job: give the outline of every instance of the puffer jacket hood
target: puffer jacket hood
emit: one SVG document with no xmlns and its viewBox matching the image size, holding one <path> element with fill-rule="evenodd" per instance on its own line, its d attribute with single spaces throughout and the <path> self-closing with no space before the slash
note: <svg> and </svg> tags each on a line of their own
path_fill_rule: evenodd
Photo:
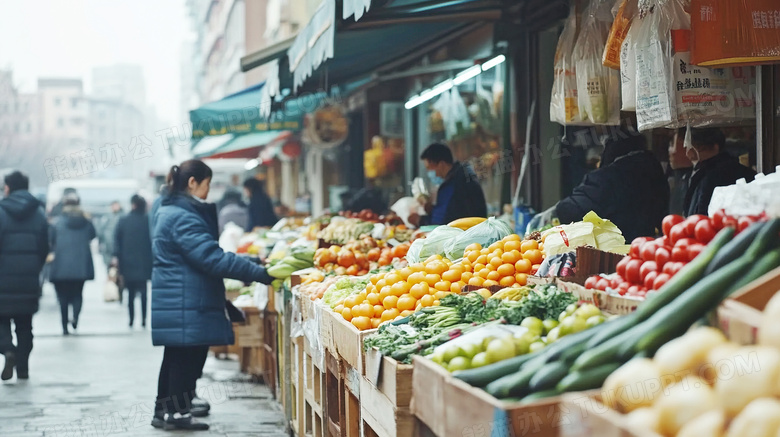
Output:
<svg viewBox="0 0 780 437">
<path fill-rule="evenodd" d="M 81 229 L 87 226 L 91 223 L 89 219 L 85 216 L 85 214 L 80 208 L 73 206 L 66 206 L 63 210 L 63 214 L 62 218 L 68 228 L 73 229 Z"/>
<path fill-rule="evenodd" d="M 1 200 L 0 201 L 0 206 L 12 217 L 17 220 L 22 220 L 31 217 L 38 209 L 41 205 L 39 201 L 31 194 L 25 190 L 18 190 L 13 192 L 7 197 Z"/>
</svg>

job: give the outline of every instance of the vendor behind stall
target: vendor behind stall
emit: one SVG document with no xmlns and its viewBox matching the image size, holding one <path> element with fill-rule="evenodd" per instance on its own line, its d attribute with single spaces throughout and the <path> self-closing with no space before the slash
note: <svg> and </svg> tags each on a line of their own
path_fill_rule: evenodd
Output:
<svg viewBox="0 0 780 437">
<path fill-rule="evenodd" d="M 422 153 L 420 158 L 424 163 L 430 179 L 433 184 L 438 186 L 435 205 L 426 204 L 425 208 L 429 215 L 421 217 L 414 213 L 410 215 L 409 222 L 417 226 L 433 224 L 437 225 L 446 224 L 456 219 L 468 217 L 487 217 L 487 209 L 485 197 L 476 175 L 471 167 L 454 160 L 452 153 L 448 146 L 440 143 L 432 143 Z"/>
<path fill-rule="evenodd" d="M 740 178 L 745 178 L 748 182 L 754 179 L 755 171 L 740 164 L 737 158 L 731 156 L 725 150 L 726 139 L 723 131 L 718 128 L 692 128 L 690 135 L 690 144 L 686 144 L 686 152 L 688 157 L 694 165 L 689 185 L 685 197 L 684 210 L 687 215 L 702 214 L 707 215 L 710 201 L 716 187 L 732 185 Z"/>
<path fill-rule="evenodd" d="M 558 217 L 561 223 L 580 222 L 589 211 L 594 211 L 598 216 L 611 221 L 621 230 L 627 241 L 642 236 L 654 236 L 660 228 L 663 217 L 668 213 L 669 203 L 669 186 L 660 163 L 646 147 L 646 140 L 633 129 L 623 126 L 620 131 L 606 138 L 600 164 L 598 169 L 586 175 L 581 184 L 575 187 L 571 195 L 561 200 L 552 208 L 542 213 L 533 222 L 545 222 L 544 217 Z"/>
<path fill-rule="evenodd" d="M 693 165 L 687 155 L 684 145 L 686 128 L 681 128 L 676 130 L 668 148 L 669 168 L 667 172 L 667 176 L 670 187 L 670 214 L 685 215 L 684 204 L 685 198 L 690 181 L 690 177 L 693 169 Z"/>
</svg>

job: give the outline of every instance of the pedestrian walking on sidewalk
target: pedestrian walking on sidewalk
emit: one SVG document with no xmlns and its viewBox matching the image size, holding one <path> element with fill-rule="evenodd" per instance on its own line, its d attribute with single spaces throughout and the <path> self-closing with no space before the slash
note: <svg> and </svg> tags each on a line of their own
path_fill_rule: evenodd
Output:
<svg viewBox="0 0 780 437">
<path fill-rule="evenodd" d="M 151 280 L 152 270 L 152 253 L 149 223 L 146 211 L 146 200 L 137 194 L 131 197 L 131 212 L 120 219 L 116 227 L 114 241 L 115 257 L 117 258 L 119 271 L 123 279 L 123 283 L 128 292 L 129 327 L 133 327 L 135 316 L 135 297 L 139 294 L 141 302 L 141 325 L 145 328 L 147 317 L 147 281 Z"/>
<path fill-rule="evenodd" d="M 40 275 L 49 251 L 48 232 L 48 223 L 40 203 L 29 191 L 29 178 L 16 170 L 5 177 L 4 199 L 0 200 L 0 267 L 0 353 L 6 357 L 0 379 L 7 380 L 13 376 L 14 365 L 19 379 L 29 379 L 28 359 L 33 347 L 32 318 L 37 311 L 41 290 Z M 11 321 L 15 326 L 17 345 L 13 344 L 11 328 Z"/>
<path fill-rule="evenodd" d="M 50 281 L 54 284 L 61 310 L 63 335 L 69 335 L 68 325 L 69 321 L 69 308 L 73 308 L 70 323 L 73 329 L 77 329 L 80 314 L 82 306 L 82 292 L 85 281 L 94 279 L 94 269 L 90 243 L 96 236 L 95 228 L 80 207 L 80 200 L 77 194 L 69 194 L 64 197 L 63 213 L 50 229 L 50 244 L 53 255 L 53 259 L 51 263 Z"/>
<path fill-rule="evenodd" d="M 271 283 L 273 279 L 263 267 L 232 253 L 226 253 L 218 246 L 218 225 L 216 205 L 205 202 L 210 186 L 212 170 L 200 160 L 188 160 L 177 166 L 173 166 L 168 176 L 168 190 L 151 220 L 153 261 L 152 284 L 152 339 L 154 345 L 165 347 L 158 383 L 158 393 L 152 426 L 173 430 L 207 430 L 209 425 L 194 420 L 191 409 L 197 382 L 206 360 L 209 346 L 234 344 L 232 324 L 227 315 L 223 278 L 231 278 L 247 282 Z"/>
</svg>

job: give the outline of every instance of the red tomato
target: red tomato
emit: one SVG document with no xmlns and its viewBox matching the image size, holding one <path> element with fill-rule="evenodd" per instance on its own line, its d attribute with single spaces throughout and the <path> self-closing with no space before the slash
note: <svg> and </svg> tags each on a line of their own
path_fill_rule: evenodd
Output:
<svg viewBox="0 0 780 437">
<path fill-rule="evenodd" d="M 663 268 L 663 266 L 671 260 L 671 250 L 665 247 L 660 247 L 656 252 L 655 257 L 655 261 L 658 268 Z"/>
<path fill-rule="evenodd" d="M 743 216 L 738 219 L 737 224 L 737 232 L 742 232 L 755 222 L 751 217 L 747 216 Z"/>
<path fill-rule="evenodd" d="M 737 229 L 738 225 L 738 222 L 736 218 L 730 216 L 726 216 L 723 220 L 723 227 L 732 227 L 736 229 Z"/>
<path fill-rule="evenodd" d="M 629 255 L 635 258 L 640 258 L 640 250 L 641 246 L 645 243 L 654 240 L 649 237 L 639 237 L 634 240 L 631 244 Z"/>
<path fill-rule="evenodd" d="M 653 283 L 652 289 L 655 290 L 659 290 L 667 283 L 671 276 L 665 273 L 660 273 L 656 278 Z"/>
<path fill-rule="evenodd" d="M 685 221 L 685 218 L 679 215 L 667 215 L 662 222 L 662 227 L 663 235 L 668 237 L 670 234 L 671 228 L 675 225 L 684 221 Z"/>
<path fill-rule="evenodd" d="M 643 261 L 647 261 L 654 260 L 656 251 L 658 247 L 654 240 L 643 244 L 640 248 L 640 257 Z"/>
<path fill-rule="evenodd" d="M 592 276 L 588 278 L 587 278 L 584 284 L 585 288 L 587 289 L 591 289 L 595 288 L 598 281 L 598 276 Z"/>
<path fill-rule="evenodd" d="M 672 261 L 679 262 L 687 262 L 689 258 L 688 259 L 687 248 L 689 246 L 680 247 L 682 246 L 677 246 L 672 249 L 671 256 Z"/>
<path fill-rule="evenodd" d="M 650 271 L 657 271 L 657 265 L 655 261 L 649 260 L 643 263 L 640 268 L 640 276 L 643 283 Z"/>
<path fill-rule="evenodd" d="M 693 244 L 687 248 L 688 260 L 691 261 L 695 258 L 704 250 L 705 246 L 702 244 Z"/>
<path fill-rule="evenodd" d="M 697 214 L 688 217 L 684 223 L 686 227 L 686 231 L 689 237 L 693 237 L 695 232 L 695 227 L 700 221 L 705 220 L 710 220 L 706 215 Z"/>
<path fill-rule="evenodd" d="M 673 272 L 669 275 L 673 276 L 677 274 L 687 263 L 685 262 L 675 262 L 670 264 L 672 264 L 671 272 Z"/>
<path fill-rule="evenodd" d="M 655 280 L 659 274 L 659 272 L 655 271 L 650 271 L 645 278 L 644 282 L 644 286 L 649 289 L 653 289 L 653 285 Z"/>
<path fill-rule="evenodd" d="M 671 244 L 674 245 L 680 240 L 688 237 L 685 223 L 680 223 L 673 226 L 670 231 L 670 236 L 669 236 Z"/>
<path fill-rule="evenodd" d="M 613 278 L 609 280 L 611 289 L 617 289 L 620 284 L 621 282 L 622 284 L 622 278 L 618 277 L 613 277 Z"/>
<path fill-rule="evenodd" d="M 712 223 L 714 228 L 718 231 L 724 227 L 724 220 L 727 216 L 724 209 L 719 209 L 721 210 L 716 211 L 712 218 Z"/>
<path fill-rule="evenodd" d="M 601 277 L 603 278 L 598 279 L 597 283 L 595 288 L 599 290 L 606 291 L 610 286 L 610 282 L 608 279 Z"/>
<path fill-rule="evenodd" d="M 678 240 L 674 247 L 679 247 L 686 248 L 691 245 L 700 243 L 695 239 L 693 238 L 684 238 L 679 240 Z"/>
<path fill-rule="evenodd" d="M 638 285 L 634 285 L 630 286 L 626 294 L 626 295 L 633 296 L 638 296 L 641 289 Z"/>
<path fill-rule="evenodd" d="M 709 243 L 714 237 L 716 233 L 716 231 L 712 223 L 708 220 L 701 220 L 696 224 L 694 233 L 697 241 L 705 245 Z"/>
<path fill-rule="evenodd" d="M 627 282 L 623 282 L 618 285 L 617 290 L 620 295 L 625 295 L 630 287 L 630 284 Z"/>
<path fill-rule="evenodd" d="M 628 264 L 626 268 L 626 280 L 633 284 L 637 284 L 641 283 L 640 268 L 643 262 L 638 259 L 632 259 Z"/>
<path fill-rule="evenodd" d="M 626 256 L 620 261 L 619 261 L 616 268 L 616 272 L 623 278 L 627 277 L 626 276 L 626 267 L 632 258 L 630 256 Z"/>
<path fill-rule="evenodd" d="M 659 248 L 662 247 L 666 247 L 670 248 L 673 247 L 673 246 L 669 237 L 665 236 L 664 237 L 660 237 L 655 240 L 656 243 Z"/>
</svg>

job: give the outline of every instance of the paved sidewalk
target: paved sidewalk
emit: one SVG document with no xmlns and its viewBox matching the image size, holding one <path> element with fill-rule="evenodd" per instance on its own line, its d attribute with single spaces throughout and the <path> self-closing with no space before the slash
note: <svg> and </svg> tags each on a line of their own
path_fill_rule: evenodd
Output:
<svg viewBox="0 0 780 437">
<path fill-rule="evenodd" d="M 86 283 L 82 315 L 77 335 L 61 336 L 59 309 L 53 287 L 47 283 L 39 312 L 33 319 L 35 344 L 30 363 L 30 381 L 10 380 L 0 384 L 0 436 L 28 437 L 51 436 L 63 437 L 100 436 L 155 436 L 191 434 L 185 432 L 167 433 L 150 426 L 162 349 L 151 345 L 150 332 L 139 327 L 129 328 L 126 304 L 106 303 L 102 300 L 102 279 Z M 211 415 L 203 420 L 211 425 L 210 431 L 190 433 L 199 436 L 261 436 L 278 437 L 287 436 L 281 408 L 264 385 L 251 383 L 248 378 L 240 373 L 237 362 L 219 360 L 209 357 L 203 377 L 199 382 L 199 394 L 212 404 Z"/>
</svg>

